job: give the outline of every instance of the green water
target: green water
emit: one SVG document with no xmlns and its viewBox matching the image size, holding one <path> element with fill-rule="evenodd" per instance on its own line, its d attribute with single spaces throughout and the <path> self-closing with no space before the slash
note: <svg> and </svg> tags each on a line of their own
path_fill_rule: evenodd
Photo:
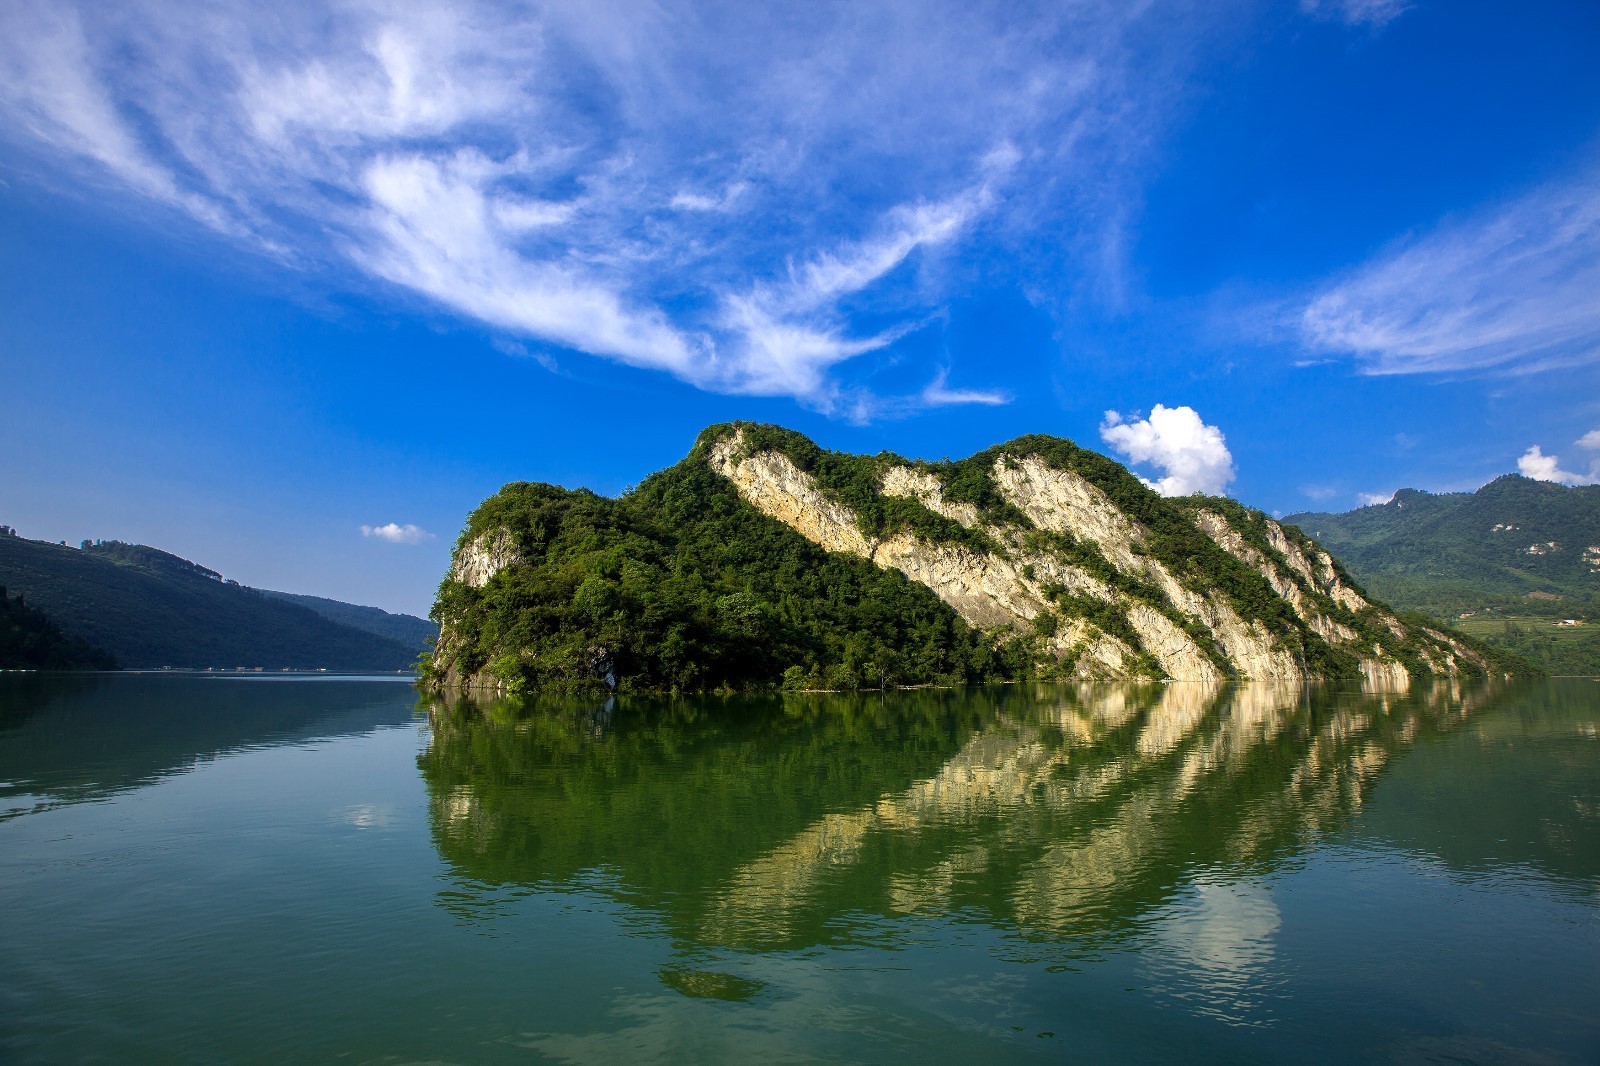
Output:
<svg viewBox="0 0 1600 1066">
<path fill-rule="evenodd" d="M 1255 687 L 1021 688 L 840 697 L 565 706 L 421 706 L 409 686 L 378 680 L 0 676 L 0 1058 L 8 1062 L 979 1061 L 983 1060 L 1600 1062 L 1600 682 L 1586 681 L 1384 695 Z"/>
</svg>

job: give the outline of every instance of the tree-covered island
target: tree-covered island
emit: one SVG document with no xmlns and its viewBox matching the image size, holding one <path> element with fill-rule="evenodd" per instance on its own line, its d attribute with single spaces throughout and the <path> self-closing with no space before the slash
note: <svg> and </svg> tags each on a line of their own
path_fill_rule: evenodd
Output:
<svg viewBox="0 0 1600 1066">
<path fill-rule="evenodd" d="M 1504 673 L 1515 664 L 1429 621 L 1397 615 L 1369 598 L 1336 561 L 1298 530 L 1222 497 L 1163 498 L 1113 460 L 1055 437 L 1026 436 L 959 461 L 926 462 L 831 452 L 780 426 L 732 423 L 705 429 L 686 458 L 614 499 L 545 484 L 513 482 L 470 515 L 434 608 L 442 636 L 421 680 L 428 688 L 569 691 L 613 686 L 628 691 L 746 690 L 769 687 L 846 689 L 1033 679 L 1171 678 L 1180 680 L 1354 678 L 1397 684 L 1418 676 Z"/>
</svg>

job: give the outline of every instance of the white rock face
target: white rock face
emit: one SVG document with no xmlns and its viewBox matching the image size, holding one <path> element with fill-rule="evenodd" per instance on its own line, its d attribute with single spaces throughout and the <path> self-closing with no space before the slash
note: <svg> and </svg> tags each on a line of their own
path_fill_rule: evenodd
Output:
<svg viewBox="0 0 1600 1066">
<path fill-rule="evenodd" d="M 1161 664 L 1167 676 L 1175 680 L 1214 683 L 1222 681 L 1224 676 L 1186 632 L 1157 610 L 1142 602 L 1130 601 L 1125 608 L 1130 625 L 1138 632 L 1145 649 Z"/>
<path fill-rule="evenodd" d="M 1124 572 L 1141 569 L 1133 549 L 1145 545 L 1144 531 L 1125 516 L 1096 486 L 1073 472 L 1056 470 L 1034 455 L 1018 461 L 997 460 L 993 473 L 1006 499 L 1025 513 L 1039 528 L 1066 533 L 1083 542 L 1093 542 L 1108 561 Z"/>
<path fill-rule="evenodd" d="M 1357 638 L 1355 631 L 1318 611 L 1300 585 L 1287 575 L 1268 557 L 1251 545 L 1217 512 L 1202 509 L 1196 517 L 1196 525 L 1227 552 L 1262 574 L 1277 594 L 1288 602 L 1302 620 L 1322 639 L 1335 645 L 1347 643 Z M 1315 588 L 1322 585 L 1310 563 L 1275 522 L 1269 522 L 1269 540 L 1289 561 L 1295 572 Z M 1335 575 L 1334 586 L 1345 588 Z M 1345 589 L 1356 601 L 1363 602 L 1353 592 Z M 1284 551 L 1284 547 L 1293 549 L 1292 553 Z"/>
<path fill-rule="evenodd" d="M 1139 640 L 1139 650 L 1081 618 L 1059 619 L 1046 647 L 1055 655 L 1073 660 L 1078 675 L 1093 680 L 1133 676 L 1144 653 L 1171 679 L 1215 684 L 1227 677 L 1214 655 L 1219 650 L 1232 673 L 1242 678 L 1300 684 L 1305 672 L 1296 650 L 1285 646 L 1259 620 L 1245 621 L 1217 589 L 1191 587 L 1148 552 L 1149 533 L 1090 482 L 1074 472 L 1054 468 L 1037 456 L 1000 458 L 991 472 L 1003 496 L 1037 527 L 1095 548 L 1114 569 L 1161 593 L 1172 611 L 1116 589 L 1061 554 L 1029 546 L 1029 530 L 987 525 L 973 505 L 946 500 L 937 477 L 905 465 L 888 468 L 882 482 L 883 494 L 912 499 L 1005 547 L 1003 554 L 899 533 L 879 539 L 864 533 L 855 515 L 779 452 L 748 453 L 742 432 L 713 446 L 709 464 L 734 484 L 743 499 L 827 550 L 848 553 L 895 569 L 934 591 L 969 623 L 991 633 L 1030 632 L 1041 613 L 1052 610 L 1053 588 L 1118 606 Z M 1313 591 L 1354 612 L 1369 608 L 1367 601 L 1340 578 L 1327 552 L 1303 550 L 1276 522 L 1267 522 L 1268 541 L 1289 569 L 1252 546 L 1220 513 L 1203 509 L 1196 519 L 1199 528 L 1231 555 L 1259 572 L 1314 633 L 1332 645 L 1354 643 L 1359 634 L 1319 609 Z M 1471 650 L 1441 633 L 1424 630 L 1435 646 L 1422 652 L 1437 673 L 1454 676 L 1466 664 L 1483 665 Z M 1410 671 L 1392 655 L 1375 646 L 1361 664 L 1363 676 L 1373 685 L 1396 688 L 1410 682 Z M 1381 619 L 1398 641 L 1416 637 L 1390 614 Z M 1216 651 L 1209 652 L 1189 634 L 1196 624 L 1210 634 Z M 1187 621 L 1176 625 L 1172 610 Z"/>
<path fill-rule="evenodd" d="M 1115 592 L 1090 575 L 1050 557 L 1027 553 L 1014 559 L 953 544 L 930 543 L 905 532 L 880 540 L 869 539 L 860 529 L 854 514 L 821 491 L 810 476 L 799 469 L 785 456 L 771 451 L 743 457 L 742 435 L 719 442 L 712 450 L 710 465 L 733 483 L 745 500 L 827 550 L 846 552 L 897 570 L 934 591 L 967 622 L 986 631 L 1027 630 L 1033 619 L 1050 605 L 1043 587 L 1059 583 L 1073 592 L 1109 600 L 1117 598 Z M 1050 646 L 1058 654 L 1076 653 L 1079 675 L 1093 679 L 1110 679 L 1128 676 L 1137 657 L 1126 644 L 1079 622 L 1058 633 Z M 930 487 L 917 472 L 902 467 L 894 482 L 902 494 L 916 498 L 923 492 L 943 502 L 936 483 Z"/>
<path fill-rule="evenodd" d="M 1145 648 L 1170 678 L 1216 682 L 1223 674 L 1189 635 L 1153 608 L 1123 596 L 1089 574 L 1049 555 L 1019 552 L 1014 558 L 976 551 L 961 545 L 931 543 L 909 534 L 897 534 L 880 541 L 870 540 L 861 532 L 852 512 L 822 494 L 811 478 L 780 454 L 770 452 L 739 458 L 743 443 L 737 436 L 714 447 L 711 465 L 734 483 L 744 499 L 826 549 L 851 553 L 898 570 L 934 591 L 968 622 L 984 630 L 1024 630 L 1050 603 L 1045 587 L 1060 584 L 1073 593 L 1121 604 Z M 1099 632 L 1079 621 L 1058 633 L 1049 644 L 1056 655 L 1073 655 L 1084 678 L 1128 677 L 1137 658 L 1132 649 L 1112 635 Z M 884 479 L 896 495 L 914 498 L 971 528 L 980 525 L 975 507 L 945 502 L 937 479 L 904 467 L 892 468 Z M 1016 539 L 1005 531 L 984 529 L 1001 542 Z"/>
<path fill-rule="evenodd" d="M 742 434 L 720 442 L 712 452 L 712 467 L 734 482 L 743 498 L 765 514 L 786 524 L 826 550 L 870 557 L 874 547 L 861 532 L 853 512 L 820 493 L 809 475 L 795 467 L 787 457 L 774 452 L 765 452 L 736 461 L 734 455 L 742 446 Z"/>
<path fill-rule="evenodd" d="M 1278 522 L 1265 520 L 1269 544 L 1287 560 L 1293 575 L 1285 575 L 1271 559 L 1253 547 L 1218 513 L 1203 509 L 1196 517 L 1196 524 L 1225 550 L 1263 574 L 1277 593 L 1287 600 L 1312 631 L 1334 646 L 1351 643 L 1359 637 L 1355 631 L 1318 611 L 1307 590 L 1316 590 L 1354 613 L 1373 606 L 1340 578 L 1328 553 L 1319 549 L 1309 554 L 1287 536 Z M 1433 629 L 1422 629 L 1420 634 L 1413 634 L 1392 614 L 1384 613 L 1380 621 L 1396 641 L 1407 642 L 1420 635 L 1433 643 L 1420 646 L 1420 654 L 1437 674 L 1453 677 L 1468 668 L 1485 669 L 1487 665 L 1474 651 L 1454 638 Z M 1378 644 L 1360 666 L 1369 684 L 1380 689 L 1406 687 L 1412 677 L 1406 667 Z"/>
<path fill-rule="evenodd" d="M 892 567 L 933 590 L 969 622 L 982 628 L 1012 627 L 1028 622 L 1049 606 L 1040 592 L 1023 578 L 1018 566 L 996 555 L 980 553 L 958 546 L 926 543 L 908 534 L 897 534 L 876 544 L 864 555 L 879 565 Z"/>
<path fill-rule="evenodd" d="M 486 532 L 467 544 L 459 551 L 452 567 L 451 580 L 482 589 L 498 571 L 522 561 L 509 530 L 502 528 Z"/>
<path fill-rule="evenodd" d="M 942 485 L 935 476 L 916 471 L 908 467 L 898 466 L 892 468 L 885 474 L 882 485 L 884 495 L 916 499 L 930 510 L 956 521 L 967 529 L 976 527 L 980 520 L 976 507 L 970 504 L 944 501 Z"/>
<path fill-rule="evenodd" d="M 1260 625 L 1247 625 L 1225 600 L 1211 592 L 1203 595 L 1185 586 L 1163 564 L 1143 552 L 1148 539 L 1143 528 L 1123 514 L 1103 492 L 1076 473 L 1055 469 L 1039 458 L 1030 456 L 1019 461 L 998 460 L 992 473 L 1006 498 L 1041 528 L 1068 535 L 1081 542 L 1091 542 L 1117 570 L 1157 585 L 1176 609 L 1208 629 L 1241 676 L 1261 680 L 1295 680 L 1303 674 L 1292 654 L 1280 647 Z M 1210 680 L 1201 670 L 1186 668 L 1183 674 L 1167 671 L 1175 679 Z M 1152 637 L 1167 644 L 1160 635 L 1139 630 L 1148 648 Z M 1187 654 L 1206 658 L 1185 633 L 1184 640 L 1193 650 Z"/>
</svg>

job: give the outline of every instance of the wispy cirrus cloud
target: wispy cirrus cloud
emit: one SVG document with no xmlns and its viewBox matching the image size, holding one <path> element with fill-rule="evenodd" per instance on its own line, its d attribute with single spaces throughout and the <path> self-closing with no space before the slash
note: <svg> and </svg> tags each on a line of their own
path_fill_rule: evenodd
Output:
<svg viewBox="0 0 1600 1066">
<path fill-rule="evenodd" d="M 1397 18 L 1412 6 L 1410 0 L 1301 0 L 1300 6 L 1302 11 L 1315 17 L 1336 19 L 1350 26 L 1364 26 L 1380 28 Z"/>
<path fill-rule="evenodd" d="M 512 336 L 671 374 L 705 390 L 795 397 L 821 409 L 857 410 L 874 400 L 844 379 L 846 363 L 887 348 L 931 320 L 962 275 L 948 263 L 956 249 L 1002 262 L 1018 233 L 1050 226 L 1068 255 L 1117 246 L 1121 202 L 1136 195 L 1110 176 L 1148 149 L 1151 128 L 1182 86 L 1189 9 L 1088 0 L 1067 6 L 869 4 L 799 8 L 636 0 L 574 4 L 357 0 L 260 5 L 142 0 L 107 7 L 68 0 L 15 0 L 0 11 L 0 135 L 50 181 L 73 189 L 97 182 L 171 207 L 295 266 L 392 286 Z M 997 392 L 933 391 L 929 403 L 992 402 Z M 1133 56 L 1163 76 L 1133 77 Z"/>
<path fill-rule="evenodd" d="M 1600 361 L 1600 225 L 1600 164 L 1572 179 L 1548 185 L 1503 206 L 1442 224 L 1432 232 L 1403 241 L 1312 295 L 1294 316 L 1301 343 L 1314 352 L 1350 356 L 1375 375 L 1491 370 L 1518 372 Z"/>
<path fill-rule="evenodd" d="M 918 394 L 918 399 L 923 406 L 932 407 L 973 404 L 994 406 L 1003 405 L 1010 402 L 1011 397 L 1005 392 L 998 390 L 952 388 L 947 385 L 948 369 L 941 369 L 934 379 Z"/>
</svg>

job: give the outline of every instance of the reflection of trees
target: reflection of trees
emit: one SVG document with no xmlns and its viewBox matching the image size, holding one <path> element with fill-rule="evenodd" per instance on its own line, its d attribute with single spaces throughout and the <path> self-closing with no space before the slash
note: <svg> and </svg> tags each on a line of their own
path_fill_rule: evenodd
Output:
<svg viewBox="0 0 1600 1066">
<path fill-rule="evenodd" d="M 1140 688 L 1001 690 L 725 704 L 619 705 L 602 729 L 588 710 L 461 705 L 434 709 L 434 744 L 419 758 L 432 800 L 435 838 L 443 856 L 485 892 L 503 885 L 606 886 L 661 918 L 687 945 L 790 948 L 852 938 L 851 925 L 874 915 L 963 912 L 1037 939 L 1114 937 L 1172 897 L 1187 871 L 1206 866 L 1263 872 L 1350 817 L 1392 754 L 1473 711 L 1489 694 L 1442 687 L 1399 695 L 1263 686 L 1211 687 L 1175 684 Z"/>
<path fill-rule="evenodd" d="M 392 681 L 211 677 L 176 673 L 118 674 L 29 674 L 0 676 L 0 799 L 9 809 L 0 818 L 57 805 L 97 799 L 176 774 L 243 748 L 360 732 L 409 720 L 416 707 L 416 692 L 408 685 Z"/>
</svg>

